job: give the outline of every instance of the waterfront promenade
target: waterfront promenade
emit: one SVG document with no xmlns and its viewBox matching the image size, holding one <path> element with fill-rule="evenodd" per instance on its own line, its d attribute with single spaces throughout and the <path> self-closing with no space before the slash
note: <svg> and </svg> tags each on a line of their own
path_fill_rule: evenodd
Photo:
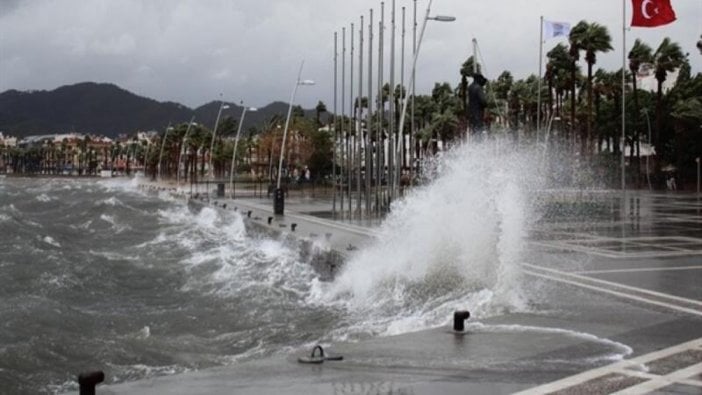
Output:
<svg viewBox="0 0 702 395">
<path fill-rule="evenodd" d="M 618 393 L 702 394 L 702 214 L 701 198 L 696 195 L 630 192 L 623 198 L 610 193 L 602 198 L 598 209 L 583 218 L 545 218 L 531 229 L 521 268 L 523 281 L 538 292 L 533 312 L 508 313 L 483 319 L 469 319 L 465 334 L 451 331 L 449 316 L 434 329 L 356 342 L 325 345 L 333 352 L 344 355 L 344 361 L 327 361 L 319 365 L 297 364 L 297 357 L 310 353 L 307 349 L 231 366 L 99 388 L 99 394 L 245 394 L 252 393 L 427 394 L 499 394 L 503 393 L 542 394 Z M 309 239 L 348 258 L 378 235 L 378 222 L 330 221 L 328 200 L 305 198 L 286 200 L 286 216 L 273 216 L 271 200 L 250 197 L 243 199 L 197 199 L 198 204 L 242 212 L 250 229 L 267 230 L 276 236 Z M 469 310 L 472 306 L 455 306 Z"/>
</svg>

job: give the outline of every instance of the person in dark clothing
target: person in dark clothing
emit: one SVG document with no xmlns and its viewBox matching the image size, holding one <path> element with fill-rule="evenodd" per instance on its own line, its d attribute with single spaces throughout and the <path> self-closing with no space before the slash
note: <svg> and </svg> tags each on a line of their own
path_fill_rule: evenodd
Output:
<svg viewBox="0 0 702 395">
<path fill-rule="evenodd" d="M 468 96 L 469 104 L 468 108 L 469 114 L 469 123 L 474 134 L 481 133 L 485 131 L 484 121 L 483 123 L 484 115 L 484 110 L 487 105 L 487 101 L 483 87 L 488 81 L 479 73 L 473 75 L 474 78 L 472 83 L 468 88 Z"/>
</svg>

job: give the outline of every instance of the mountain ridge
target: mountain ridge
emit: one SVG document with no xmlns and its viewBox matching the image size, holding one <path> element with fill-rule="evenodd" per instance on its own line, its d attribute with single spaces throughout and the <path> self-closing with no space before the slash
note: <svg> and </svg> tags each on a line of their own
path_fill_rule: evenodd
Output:
<svg viewBox="0 0 702 395">
<path fill-rule="evenodd" d="M 6 134 L 18 137 L 25 137 L 31 135 L 73 132 L 97 134 L 113 138 L 121 134 L 132 134 L 138 131 L 163 130 L 167 125 L 187 122 L 194 116 L 196 121 L 213 129 L 220 106 L 219 101 L 211 101 L 195 108 L 171 101 L 160 102 L 154 99 L 138 95 L 112 83 L 100 82 L 81 82 L 76 84 L 64 85 L 51 90 L 39 90 L 23 91 L 12 89 L 0 93 L 0 130 Z M 288 103 L 281 101 L 274 101 L 254 112 L 247 112 L 242 129 L 247 130 L 252 127 L 260 127 L 275 115 L 283 117 L 287 114 Z M 235 103 L 225 102 L 230 108 L 223 111 L 221 119 L 228 117 L 238 121 L 244 108 Z M 305 110 L 305 116 L 312 117 L 316 116 L 315 109 Z"/>
</svg>

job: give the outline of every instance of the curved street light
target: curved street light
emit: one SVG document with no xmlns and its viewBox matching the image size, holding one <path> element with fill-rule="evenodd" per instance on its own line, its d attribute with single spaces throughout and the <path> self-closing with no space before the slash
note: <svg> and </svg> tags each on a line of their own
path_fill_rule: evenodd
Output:
<svg viewBox="0 0 702 395">
<path fill-rule="evenodd" d="M 164 148 L 166 139 L 167 139 L 168 133 L 169 131 L 173 130 L 173 127 L 171 127 L 169 122 L 169 124 L 166 129 L 163 140 L 161 143 L 161 147 L 159 156 L 158 167 L 158 180 L 160 183 L 161 179 L 161 162 Z"/>
<path fill-rule="evenodd" d="M 435 16 L 430 16 L 430 8 L 433 0 L 429 0 L 426 10 L 426 14 L 420 32 L 420 34 L 413 60 L 411 74 L 410 84 L 408 92 L 412 92 L 414 88 L 415 82 L 416 65 L 420 50 L 422 41 L 427 23 L 428 20 L 432 20 L 440 22 L 452 22 L 456 20 L 456 18 L 452 16 L 439 15 Z M 404 95 L 402 102 L 402 108 L 398 130 L 400 134 L 403 131 L 407 108 L 408 95 Z M 392 182 L 392 189 L 399 189 L 399 172 L 395 172 Z M 398 140 L 393 148 L 399 157 L 400 142 L 402 139 L 398 139 Z M 395 190 L 392 194 L 395 195 Z"/>
<path fill-rule="evenodd" d="M 179 154 L 177 170 L 177 173 L 176 184 L 178 188 L 180 185 L 180 172 L 182 156 L 183 152 L 185 148 L 185 144 L 187 141 L 188 136 L 192 126 L 196 124 L 194 121 L 195 117 L 193 116 L 188 124 L 185 134 L 182 141 L 181 148 Z"/>
<path fill-rule="evenodd" d="M 244 107 L 242 111 L 241 119 L 240 119 L 237 131 L 233 153 L 231 166 L 230 173 L 230 185 L 231 197 L 234 198 L 234 180 L 236 157 L 238 145 L 240 134 L 245 117 L 246 111 L 254 112 L 258 109 L 254 107 Z"/>
<path fill-rule="evenodd" d="M 281 189 L 281 184 L 282 166 L 283 162 L 286 138 L 297 88 L 300 86 L 307 86 L 316 84 L 313 80 L 301 80 L 301 76 L 304 64 L 304 60 L 302 60 L 295 85 L 292 92 L 288 111 L 281 146 L 278 169 L 276 189 L 274 196 L 274 213 L 277 215 L 284 215 L 284 195 Z"/>
<path fill-rule="evenodd" d="M 229 105 L 225 104 L 224 102 L 220 102 L 220 107 L 217 116 L 212 136 L 211 146 L 209 152 L 208 173 L 211 180 L 214 176 L 214 172 L 212 167 L 213 163 L 213 152 L 216 135 L 218 127 L 221 114 L 224 109 L 229 109 Z"/>
</svg>

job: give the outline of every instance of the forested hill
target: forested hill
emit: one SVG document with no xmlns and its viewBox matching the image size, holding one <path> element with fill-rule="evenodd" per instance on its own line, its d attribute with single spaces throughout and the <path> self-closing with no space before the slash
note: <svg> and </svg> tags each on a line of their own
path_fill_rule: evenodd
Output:
<svg viewBox="0 0 702 395">
<path fill-rule="evenodd" d="M 40 134 L 65 133 L 75 131 L 81 133 L 89 133 L 115 137 L 121 133 L 131 134 L 137 131 L 156 130 L 163 130 L 169 123 L 174 124 L 187 121 L 194 116 L 196 121 L 210 128 L 214 126 L 220 102 L 210 102 L 195 109 L 173 102 L 161 102 L 134 94 L 113 84 L 86 82 L 72 85 L 63 86 L 51 91 L 34 91 L 26 92 L 11 90 L 0 93 L 0 132 L 19 137 Z M 252 126 L 260 126 L 275 115 L 286 116 L 288 103 L 274 102 L 254 112 L 247 113 L 243 127 L 245 131 Z M 242 107 L 228 102 L 230 108 L 223 112 L 222 119 L 228 116 L 238 120 L 241 115 Z M 315 116 L 315 110 L 305 110 L 307 116 Z"/>
</svg>

